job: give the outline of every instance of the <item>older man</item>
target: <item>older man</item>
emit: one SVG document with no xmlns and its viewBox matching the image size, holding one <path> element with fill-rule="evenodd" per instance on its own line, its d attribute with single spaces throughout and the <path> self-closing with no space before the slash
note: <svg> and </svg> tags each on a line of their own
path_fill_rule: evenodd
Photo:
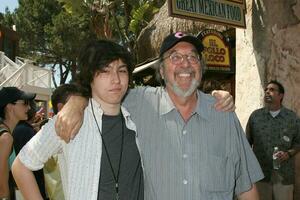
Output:
<svg viewBox="0 0 300 200">
<path fill-rule="evenodd" d="M 205 94 L 197 90 L 202 78 L 201 52 L 204 48 L 196 37 L 177 32 L 166 37 L 162 44 L 160 51 L 160 67 L 158 72 L 164 83 L 164 87 L 153 88 L 149 87 L 140 87 L 130 91 L 123 104 L 130 112 L 133 119 L 137 126 L 137 131 L 140 143 L 142 160 L 144 161 L 145 191 L 145 199 L 162 199 L 166 200 L 199 199 L 233 199 L 235 194 L 241 199 L 258 199 L 255 183 L 263 177 L 260 167 L 249 145 L 237 118 L 234 112 L 217 112 L 214 107 L 215 99 L 210 95 Z M 66 124 L 73 124 L 69 120 L 71 115 L 76 122 L 74 112 L 87 103 L 82 98 L 72 99 L 65 112 L 61 113 L 60 120 Z"/>
</svg>

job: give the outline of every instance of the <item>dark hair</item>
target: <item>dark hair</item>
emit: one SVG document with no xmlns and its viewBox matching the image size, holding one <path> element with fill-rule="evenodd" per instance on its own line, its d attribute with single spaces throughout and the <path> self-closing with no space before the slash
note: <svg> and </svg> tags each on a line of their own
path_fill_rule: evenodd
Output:
<svg viewBox="0 0 300 200">
<path fill-rule="evenodd" d="M 54 90 L 51 96 L 51 101 L 53 109 L 54 114 L 57 114 L 58 112 L 58 106 L 57 108 L 58 103 L 62 103 L 65 104 L 70 95 L 77 94 L 79 94 L 79 90 L 77 86 L 74 84 L 65 84 L 61 85 Z"/>
<path fill-rule="evenodd" d="M 272 80 L 270 81 L 269 81 L 267 85 L 272 84 L 278 85 L 277 86 L 279 91 L 279 93 L 284 94 L 285 92 L 284 88 L 282 84 L 276 80 Z"/>
<path fill-rule="evenodd" d="M 33 100 L 24 100 L 29 102 L 28 103 L 30 107 L 30 108 L 27 113 L 27 120 L 31 120 L 34 117 L 37 110 L 36 102 Z M 6 104 L 5 106 L 0 108 L 0 119 L 4 120 L 5 118 L 5 110 Z"/>
<path fill-rule="evenodd" d="M 270 81 L 269 81 L 267 85 L 272 84 L 273 84 L 277 85 L 279 93 L 283 94 L 284 96 L 285 91 L 283 85 L 279 82 L 276 80 L 272 80 Z M 283 98 L 283 96 L 280 101 L 282 104 Z"/>
<path fill-rule="evenodd" d="M 120 58 L 127 66 L 128 71 L 129 75 L 129 84 L 133 83 L 132 82 L 133 61 L 132 56 L 125 48 L 118 44 L 114 42 L 106 40 L 98 40 L 89 43 L 83 48 L 80 54 L 78 64 L 79 68 L 79 72 L 77 78 L 77 82 L 80 87 L 82 95 L 87 97 L 91 97 L 91 89 L 90 85 L 96 73 L 100 70 L 105 67 L 110 63 Z"/>
<path fill-rule="evenodd" d="M 30 108 L 27 113 L 28 117 L 27 121 L 28 120 L 30 120 L 34 118 L 37 111 L 37 106 L 35 101 L 34 100 L 30 100 L 29 103 Z"/>
<path fill-rule="evenodd" d="M 48 118 L 47 118 L 45 119 L 44 119 L 40 122 L 39 127 L 40 130 L 44 124 L 45 125 L 49 120 Z"/>
<path fill-rule="evenodd" d="M 4 107 L 0 107 L 0 121 L 1 119 L 4 120 L 5 118 L 5 105 Z"/>
</svg>

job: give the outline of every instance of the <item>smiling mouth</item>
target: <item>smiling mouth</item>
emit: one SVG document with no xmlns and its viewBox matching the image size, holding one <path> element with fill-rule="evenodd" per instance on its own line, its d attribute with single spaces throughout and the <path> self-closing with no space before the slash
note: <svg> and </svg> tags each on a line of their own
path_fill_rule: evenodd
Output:
<svg viewBox="0 0 300 200">
<path fill-rule="evenodd" d="M 189 73 L 182 73 L 178 74 L 179 77 L 183 77 L 183 78 L 187 77 L 191 77 L 191 74 Z"/>
<path fill-rule="evenodd" d="M 187 73 L 188 72 L 181 72 L 179 73 L 175 73 L 175 80 L 180 80 L 184 81 L 184 80 L 188 81 L 186 80 L 190 80 L 194 78 L 195 78 L 195 73 L 191 72 Z"/>
<path fill-rule="evenodd" d="M 193 69 L 191 68 L 187 68 L 185 69 L 179 69 L 175 71 L 175 76 L 181 77 L 184 78 L 194 77 L 195 75 L 195 73 Z"/>
<path fill-rule="evenodd" d="M 272 97 L 270 96 L 265 96 L 265 100 L 272 100 Z"/>
</svg>

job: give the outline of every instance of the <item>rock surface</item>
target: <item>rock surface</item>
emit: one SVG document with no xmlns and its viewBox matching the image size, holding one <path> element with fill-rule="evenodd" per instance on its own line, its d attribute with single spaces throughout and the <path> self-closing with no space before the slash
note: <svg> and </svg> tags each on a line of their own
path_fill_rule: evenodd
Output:
<svg viewBox="0 0 300 200">
<path fill-rule="evenodd" d="M 284 85 L 286 91 L 283 104 L 296 112 L 300 116 L 300 88 L 299 90 L 300 81 L 300 0 L 289 0 L 285 1 L 275 0 L 271 1 L 265 0 L 256 1 L 247 1 L 247 16 L 246 14 L 247 29 L 244 30 L 240 29 L 237 30 L 236 41 L 237 46 L 236 54 L 237 58 L 236 75 L 236 111 L 241 121 L 243 127 L 245 127 L 249 116 L 254 110 L 263 106 L 263 89 L 268 81 L 272 79 L 276 79 Z M 298 154 L 296 160 L 296 172 L 295 199 L 300 199 L 300 154 Z"/>
</svg>

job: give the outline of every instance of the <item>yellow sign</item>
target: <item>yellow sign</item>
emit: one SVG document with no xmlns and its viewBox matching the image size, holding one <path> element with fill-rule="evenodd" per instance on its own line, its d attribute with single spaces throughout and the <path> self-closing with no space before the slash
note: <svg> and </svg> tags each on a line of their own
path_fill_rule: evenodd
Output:
<svg viewBox="0 0 300 200">
<path fill-rule="evenodd" d="M 169 13 L 171 16 L 185 18 L 195 20 L 201 20 L 224 25 L 228 25 L 237 27 L 246 28 L 244 8 L 244 4 L 239 3 L 230 1 L 222 0 L 169 0 L 168 4 L 169 8 Z"/>
<path fill-rule="evenodd" d="M 224 36 L 219 32 L 214 30 L 205 30 L 199 34 L 198 37 L 200 37 L 202 41 L 204 48 L 202 55 L 204 58 L 208 69 L 215 70 L 219 70 L 230 71 L 230 53 L 229 48 L 226 44 L 224 40 Z"/>
</svg>

